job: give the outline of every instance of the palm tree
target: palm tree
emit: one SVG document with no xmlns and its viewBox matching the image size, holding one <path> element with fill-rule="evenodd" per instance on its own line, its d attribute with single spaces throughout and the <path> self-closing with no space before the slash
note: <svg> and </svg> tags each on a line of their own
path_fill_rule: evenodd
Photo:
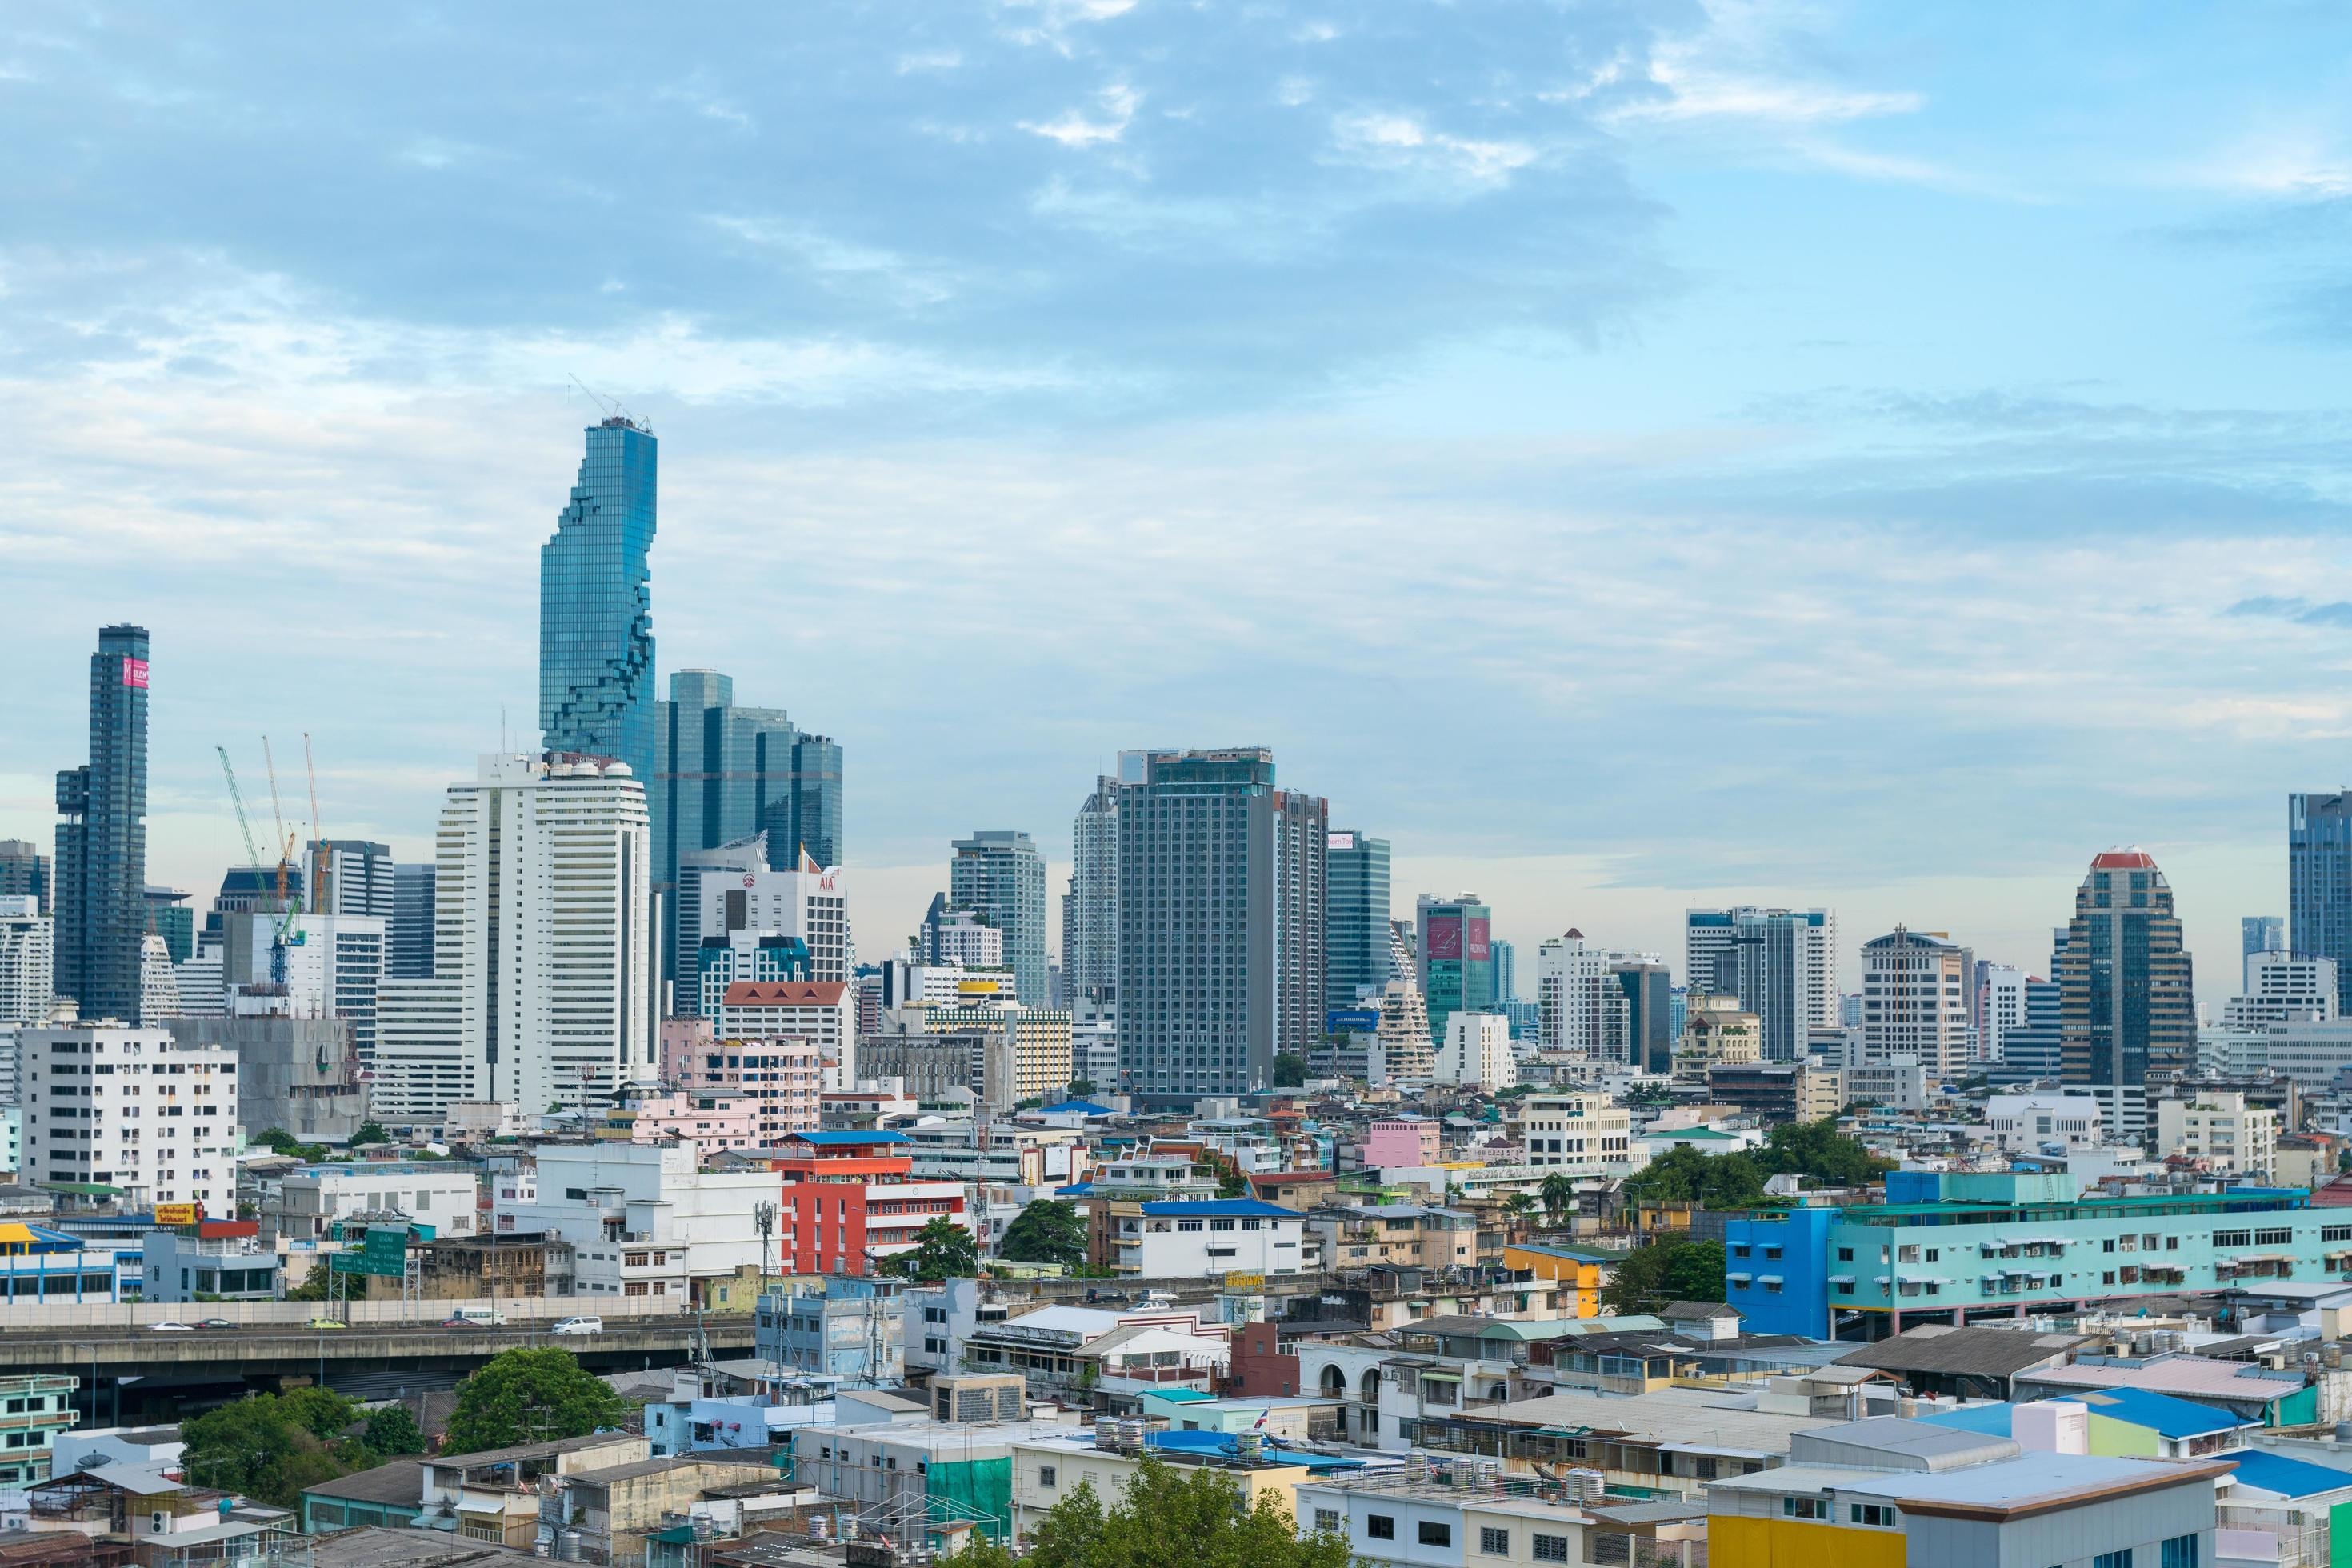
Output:
<svg viewBox="0 0 2352 1568">
<path fill-rule="evenodd" d="M 1559 1223 L 1575 1205 L 1577 1195 L 1573 1181 L 1563 1173 L 1556 1172 L 1546 1176 L 1540 1184 L 1540 1194 L 1543 1206 L 1555 1224 Z"/>
<path fill-rule="evenodd" d="M 1512 1218 L 1514 1234 L 1521 1239 L 1525 1239 L 1530 1229 L 1530 1218 L 1538 1209 L 1538 1199 L 1526 1192 L 1514 1192 L 1505 1201 L 1505 1207 Z"/>
</svg>

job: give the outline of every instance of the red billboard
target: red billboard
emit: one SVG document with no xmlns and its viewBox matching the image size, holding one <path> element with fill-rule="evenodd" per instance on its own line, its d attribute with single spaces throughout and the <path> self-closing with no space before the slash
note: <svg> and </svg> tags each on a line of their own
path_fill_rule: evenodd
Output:
<svg viewBox="0 0 2352 1568">
<path fill-rule="evenodd" d="M 1460 916 L 1432 916 L 1428 921 L 1427 957 L 1433 961 L 1458 960 L 1462 957 L 1463 936 L 1463 923 Z M 1482 942 L 1484 922 L 1480 922 Z"/>
<path fill-rule="evenodd" d="M 1490 959 L 1489 919 L 1482 917 L 1469 917 L 1466 921 L 1466 958 L 1472 962 L 1485 962 Z"/>
<path fill-rule="evenodd" d="M 149 685 L 149 664 L 147 660 L 125 656 L 121 667 L 121 684 L 127 688 L 147 689 Z"/>
</svg>

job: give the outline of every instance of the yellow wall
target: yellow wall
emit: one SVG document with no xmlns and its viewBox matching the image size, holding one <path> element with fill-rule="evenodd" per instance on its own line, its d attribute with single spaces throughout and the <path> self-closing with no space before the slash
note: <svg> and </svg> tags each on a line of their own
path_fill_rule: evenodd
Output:
<svg viewBox="0 0 2352 1568">
<path fill-rule="evenodd" d="M 1906 1542 L 1901 1531 L 1850 1528 L 1800 1520 L 1715 1514 L 1708 1520 L 1708 1555 L 1711 1563 L 1741 1568 L 1904 1568 Z"/>
<path fill-rule="evenodd" d="M 1507 1268 L 1532 1270 L 1537 1279 L 1573 1288 L 1572 1316 L 1582 1319 L 1600 1315 L 1601 1265 L 1557 1256 L 1547 1252 L 1506 1244 L 1503 1259 Z M 1570 1302 L 1564 1300 L 1559 1305 L 1568 1307 Z"/>
<path fill-rule="evenodd" d="M 2159 1435 L 2153 1429 L 2104 1415 L 2095 1410 L 2091 1413 L 2088 1426 L 2088 1448 L 2093 1456 L 2159 1458 Z"/>
</svg>

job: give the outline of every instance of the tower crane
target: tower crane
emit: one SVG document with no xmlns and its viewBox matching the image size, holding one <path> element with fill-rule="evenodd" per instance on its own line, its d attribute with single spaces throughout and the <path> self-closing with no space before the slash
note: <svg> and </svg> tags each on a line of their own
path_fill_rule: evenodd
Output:
<svg viewBox="0 0 2352 1568">
<path fill-rule="evenodd" d="M 251 830 L 245 804 L 225 746 L 215 745 L 249 860 L 257 871 L 262 866 L 257 843 Z M 272 984 L 283 986 L 287 980 L 286 948 L 290 915 L 281 910 L 273 935 L 270 961 Z M 283 892 L 283 863 L 279 869 L 279 889 Z"/>
<path fill-rule="evenodd" d="M 310 902 L 312 914 L 323 912 L 323 900 L 330 854 L 320 820 L 316 785 L 315 765 L 310 734 L 304 731 L 303 742 L 310 805 L 313 848 L 310 876 Z"/>
</svg>

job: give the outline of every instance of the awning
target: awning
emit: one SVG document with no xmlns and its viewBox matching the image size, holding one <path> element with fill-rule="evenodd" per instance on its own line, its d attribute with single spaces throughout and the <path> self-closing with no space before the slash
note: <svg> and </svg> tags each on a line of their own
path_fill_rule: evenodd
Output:
<svg viewBox="0 0 2352 1568">
<path fill-rule="evenodd" d="M 1727 1281 L 1746 1283 L 1751 1280 L 1753 1277 L 1750 1273 L 1741 1271 L 1738 1272 L 1727 1272 L 1726 1278 Z"/>
<path fill-rule="evenodd" d="M 1849 1274 L 1838 1274 L 1828 1277 L 1830 1283 L 1856 1283 L 1856 1277 Z"/>
<path fill-rule="evenodd" d="M 1463 1373 L 1425 1370 L 1417 1374 L 1424 1381 L 1460 1383 L 1463 1379 Z"/>
<path fill-rule="evenodd" d="M 1768 1284 L 1780 1284 L 1783 1282 L 1782 1276 L 1766 1274 L 1758 1277 L 1758 1282 Z"/>
</svg>

